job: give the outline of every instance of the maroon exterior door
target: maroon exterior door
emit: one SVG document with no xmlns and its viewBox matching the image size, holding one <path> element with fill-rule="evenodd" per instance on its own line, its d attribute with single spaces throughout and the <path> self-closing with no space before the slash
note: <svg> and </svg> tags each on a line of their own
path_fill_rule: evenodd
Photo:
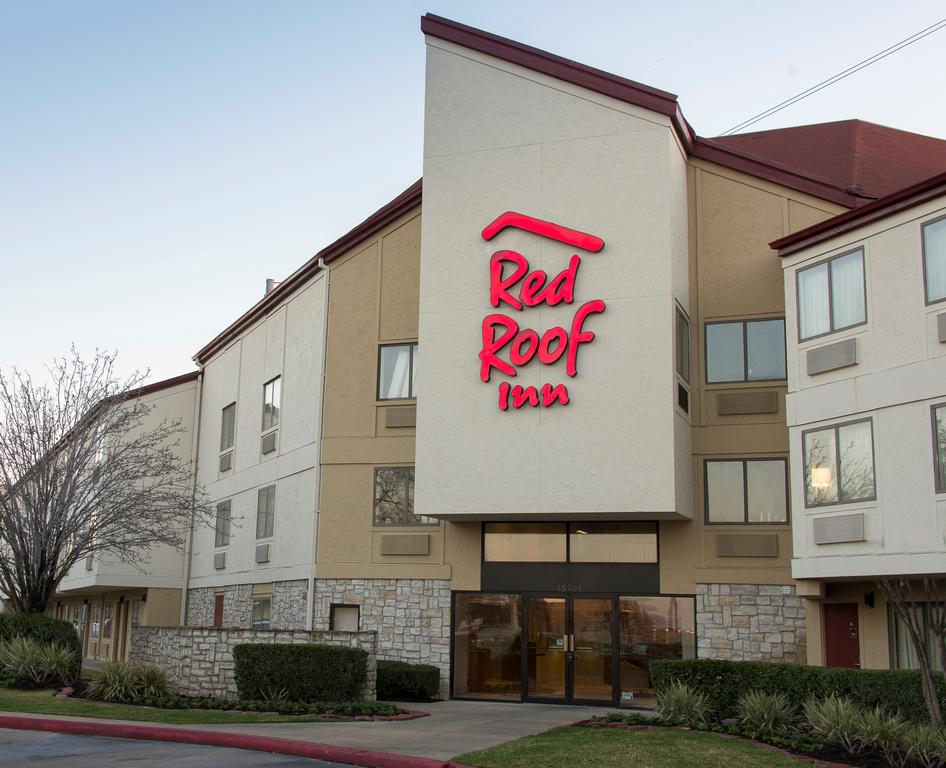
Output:
<svg viewBox="0 0 946 768">
<path fill-rule="evenodd" d="M 825 665 L 832 667 L 860 667 L 858 611 L 858 605 L 854 603 L 842 603 L 838 604 L 824 604 Z"/>
<path fill-rule="evenodd" d="M 213 626 L 219 628 L 223 626 L 224 599 L 224 594 L 220 593 L 215 595 Z"/>
</svg>

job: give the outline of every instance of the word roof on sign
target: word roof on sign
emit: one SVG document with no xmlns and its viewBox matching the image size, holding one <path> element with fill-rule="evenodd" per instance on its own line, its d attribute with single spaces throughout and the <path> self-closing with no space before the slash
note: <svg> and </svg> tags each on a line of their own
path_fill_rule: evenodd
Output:
<svg viewBox="0 0 946 768">
<path fill-rule="evenodd" d="M 595 339 L 595 333 L 584 329 L 584 323 L 590 315 L 604 312 L 606 306 L 604 300 L 596 299 L 584 303 L 575 311 L 569 330 L 557 325 L 540 334 L 532 328 L 522 328 L 511 315 L 493 312 L 483 319 L 480 376 L 482 381 L 490 382 L 493 369 L 514 378 L 520 368 L 536 358 L 544 365 L 554 365 L 564 357 L 566 376 L 577 376 L 579 347 Z M 551 279 L 544 270 L 531 270 L 528 260 L 520 253 L 510 250 L 498 250 L 490 257 L 490 305 L 498 308 L 502 303 L 518 312 L 541 305 L 572 304 L 581 257 L 577 254 L 572 255 L 566 268 Z M 516 228 L 593 253 L 600 252 L 604 246 L 602 238 L 519 213 L 507 210 L 481 231 L 483 239 L 489 241 L 506 228 Z M 545 383 L 542 387 L 514 385 L 504 381 L 499 384 L 499 407 L 503 411 L 525 407 L 549 407 L 557 403 L 567 406 L 569 397 L 566 385 Z"/>
</svg>

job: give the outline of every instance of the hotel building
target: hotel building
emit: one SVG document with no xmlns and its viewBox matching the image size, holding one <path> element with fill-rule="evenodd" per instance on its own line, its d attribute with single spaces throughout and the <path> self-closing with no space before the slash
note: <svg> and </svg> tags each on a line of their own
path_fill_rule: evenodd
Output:
<svg viewBox="0 0 946 768">
<path fill-rule="evenodd" d="M 931 445 L 943 463 L 930 426 L 943 423 L 943 319 L 935 299 L 946 240 L 938 236 L 935 202 L 881 219 L 856 217 L 883 199 L 946 169 L 946 142 L 854 120 L 709 139 L 694 134 L 674 95 L 428 14 L 422 21 L 427 57 L 423 179 L 316 255 L 197 353 L 196 475 L 217 506 L 216 530 L 196 529 L 175 577 L 182 623 L 197 626 L 376 631 L 379 657 L 439 666 L 444 697 L 617 705 L 649 694 L 649 660 L 694 657 L 834 663 L 832 633 L 841 631 L 836 605 L 856 605 L 864 666 L 905 665 L 910 660 L 886 642 L 889 622 L 871 581 L 882 574 L 945 573 L 944 501 L 934 499 Z M 843 444 L 863 458 L 873 438 L 872 492 L 849 499 Z M 921 273 L 920 218 L 927 257 L 936 263 Z M 860 273 L 867 299 L 849 307 Z M 833 221 L 861 222 L 838 236 Z M 805 291 L 799 320 L 795 284 Z"/>
</svg>

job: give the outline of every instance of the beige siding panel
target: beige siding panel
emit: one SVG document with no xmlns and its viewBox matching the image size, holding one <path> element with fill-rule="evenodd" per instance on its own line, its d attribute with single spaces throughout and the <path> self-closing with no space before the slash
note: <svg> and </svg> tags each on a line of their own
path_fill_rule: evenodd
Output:
<svg viewBox="0 0 946 768">
<path fill-rule="evenodd" d="M 420 216 L 416 216 L 387 235 L 382 240 L 380 314 L 379 337 L 382 341 L 416 339 L 419 313 Z"/>
</svg>

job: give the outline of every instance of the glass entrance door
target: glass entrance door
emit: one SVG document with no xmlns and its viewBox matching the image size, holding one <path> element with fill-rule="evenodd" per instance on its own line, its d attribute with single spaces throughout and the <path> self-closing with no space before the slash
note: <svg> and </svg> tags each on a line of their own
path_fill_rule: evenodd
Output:
<svg viewBox="0 0 946 768">
<path fill-rule="evenodd" d="M 593 703 L 610 703 L 614 699 L 615 687 L 614 641 L 613 602 L 611 598 L 576 598 L 570 598 L 571 604 L 571 699 Z"/>
<path fill-rule="evenodd" d="M 526 698 L 537 700 L 565 702 L 611 703 L 615 697 L 614 630 L 613 600 L 609 597 L 555 597 L 529 596 L 527 602 Z"/>
</svg>

